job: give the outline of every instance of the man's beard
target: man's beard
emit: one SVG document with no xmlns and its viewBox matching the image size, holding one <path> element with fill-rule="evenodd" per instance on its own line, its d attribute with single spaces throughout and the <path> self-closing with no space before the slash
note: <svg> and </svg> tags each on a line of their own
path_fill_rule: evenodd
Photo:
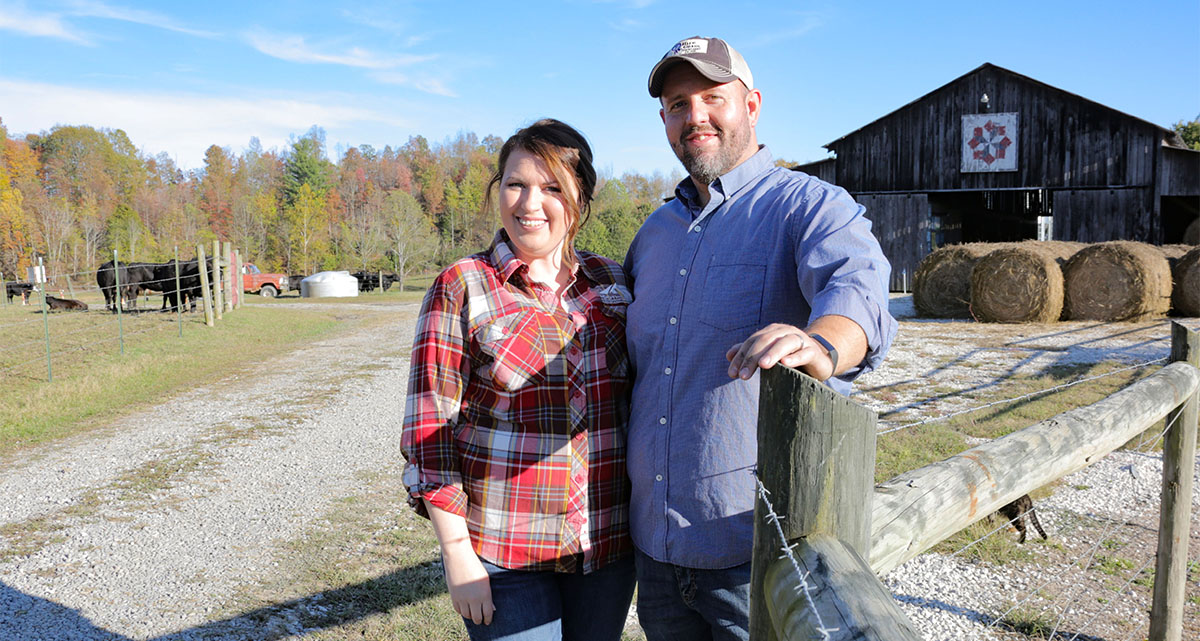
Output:
<svg viewBox="0 0 1200 641">
<path fill-rule="evenodd" d="M 737 126 L 728 130 L 708 126 L 690 128 L 682 133 L 679 140 L 672 142 L 672 149 L 694 181 L 701 184 L 709 185 L 736 166 L 749 142 L 749 127 Z M 716 150 L 708 154 L 698 154 L 687 149 L 686 137 L 697 132 L 715 134 L 719 143 Z"/>
</svg>

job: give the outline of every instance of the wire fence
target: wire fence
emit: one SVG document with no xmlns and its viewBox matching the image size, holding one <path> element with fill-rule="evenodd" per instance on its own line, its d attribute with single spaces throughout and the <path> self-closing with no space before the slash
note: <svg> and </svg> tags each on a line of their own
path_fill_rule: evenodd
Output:
<svg viewBox="0 0 1200 641">
<path fill-rule="evenodd" d="M 124 354 L 128 342 L 145 340 L 173 330 L 178 337 L 183 337 L 184 326 L 197 323 L 193 312 L 205 310 L 195 299 L 201 295 L 197 260 L 157 263 L 119 263 L 119 269 L 102 269 L 86 272 L 46 274 L 43 283 L 5 280 L 5 293 L 28 291 L 27 300 L 0 298 L 0 380 L 10 377 L 53 381 L 55 367 L 59 365 L 79 366 L 81 353 L 92 352 Z M 221 282 L 209 284 L 215 306 L 215 289 L 221 289 L 227 310 L 233 281 L 240 288 L 240 274 L 229 274 L 229 260 L 221 259 Z M 106 272 L 111 277 L 105 287 L 100 285 L 98 275 Z M 162 296 L 162 306 L 149 305 L 150 296 Z M 209 257 L 205 262 L 205 272 L 211 271 L 213 262 Z M 191 294 L 191 304 L 185 307 L 183 297 Z M 69 304 L 54 300 L 69 295 Z M 168 298 L 175 299 L 177 306 L 168 305 Z M 143 306 L 138 306 L 138 297 L 144 300 Z"/>
<path fill-rule="evenodd" d="M 1163 456 L 1156 449 L 1184 413 L 1179 411 L 1157 429 L 1147 429 L 1136 440 L 1059 480 L 1049 495 L 1030 501 L 1017 515 L 979 521 L 927 553 L 890 572 L 885 581 L 894 596 L 928 641 L 968 639 L 1011 639 L 1015 633 L 1049 641 L 1091 641 L 1144 638 L 1149 625 L 1148 613 L 1153 591 Z M 902 424 L 883 425 L 875 432 L 878 437 L 940 422 L 1162 364 L 1169 358 L 1156 358 L 1041 389 Z M 798 592 L 803 592 L 819 639 L 828 639 L 832 630 L 822 622 L 811 595 L 816 588 L 795 560 L 776 513 L 756 473 L 757 495 L 767 514 L 767 522 L 778 535 L 781 557 L 791 559 Z M 1046 540 L 1021 545 L 1008 532 L 1023 529 L 1027 520 Z M 1200 604 L 1200 559 L 1192 559 L 1190 599 Z M 1193 621 L 1184 638 L 1200 630 Z M 973 586 L 968 576 L 979 581 Z"/>
</svg>

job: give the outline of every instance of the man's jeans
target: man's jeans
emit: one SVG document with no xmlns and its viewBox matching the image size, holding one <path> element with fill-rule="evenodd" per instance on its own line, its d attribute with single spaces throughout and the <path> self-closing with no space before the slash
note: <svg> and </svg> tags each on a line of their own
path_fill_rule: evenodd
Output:
<svg viewBox="0 0 1200 641">
<path fill-rule="evenodd" d="M 489 576 L 492 598 L 496 609 L 491 625 L 477 625 L 464 618 L 470 638 L 474 641 L 619 641 L 628 614 L 634 588 L 634 566 L 632 558 L 625 558 L 588 574 L 576 573 L 568 574 L 545 571 L 508 570 L 483 561 Z"/>
<path fill-rule="evenodd" d="M 749 641 L 749 593 L 751 566 L 750 562 L 727 569 L 711 570 L 686 568 L 656 561 L 638 550 L 635 554 L 638 583 L 638 617 L 649 641 Z"/>
</svg>

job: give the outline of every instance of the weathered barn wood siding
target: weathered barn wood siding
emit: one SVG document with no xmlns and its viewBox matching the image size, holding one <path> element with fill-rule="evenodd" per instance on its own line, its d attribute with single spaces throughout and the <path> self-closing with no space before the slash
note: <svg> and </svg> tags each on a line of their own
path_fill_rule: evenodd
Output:
<svg viewBox="0 0 1200 641">
<path fill-rule="evenodd" d="M 799 171 L 833 184 L 837 184 L 836 175 L 836 163 L 834 158 L 831 158 L 800 165 L 793 167 L 794 170 Z"/>
<path fill-rule="evenodd" d="M 1153 186 L 1155 158 L 1161 145 L 1162 131 L 1156 126 L 1018 74 L 985 63 L 981 68 L 826 146 L 837 153 L 837 183 L 852 192 L 891 191 L 980 190 L 1028 188 L 1136 186 Z M 961 115 L 981 112 L 980 99 L 984 92 L 989 96 L 991 113 L 1018 112 L 1018 170 L 1013 172 L 965 173 L 960 172 Z"/>
<path fill-rule="evenodd" d="M 1098 190 L 1062 190 L 1052 192 L 1054 217 L 1054 236 L 1056 240 L 1066 240 L 1084 242 L 1098 242 L 1114 240 L 1131 240 L 1153 243 L 1158 243 L 1162 233 L 1160 221 L 1154 210 L 1154 198 L 1151 189 L 1102 189 Z"/>
<path fill-rule="evenodd" d="M 1159 190 L 1161 196 L 1195 196 L 1200 195 L 1200 151 L 1185 150 L 1163 147 L 1159 167 Z"/>
<path fill-rule="evenodd" d="M 872 230 L 881 244 L 883 252 L 891 264 L 890 290 L 899 292 L 906 286 L 911 292 L 913 276 L 920 261 L 928 252 L 928 233 L 930 222 L 928 197 L 924 194 L 863 194 L 855 197 L 858 202 L 866 207 L 866 216 L 872 223 Z"/>
</svg>

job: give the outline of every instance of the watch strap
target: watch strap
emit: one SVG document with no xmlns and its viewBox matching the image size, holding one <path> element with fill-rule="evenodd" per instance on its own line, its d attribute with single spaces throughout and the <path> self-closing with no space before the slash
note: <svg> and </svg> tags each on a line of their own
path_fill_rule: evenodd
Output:
<svg viewBox="0 0 1200 641">
<path fill-rule="evenodd" d="M 818 343 L 828 351 L 832 364 L 832 372 L 836 372 L 838 361 L 838 352 L 830 342 L 819 334 L 812 333 L 808 336 Z"/>
</svg>

